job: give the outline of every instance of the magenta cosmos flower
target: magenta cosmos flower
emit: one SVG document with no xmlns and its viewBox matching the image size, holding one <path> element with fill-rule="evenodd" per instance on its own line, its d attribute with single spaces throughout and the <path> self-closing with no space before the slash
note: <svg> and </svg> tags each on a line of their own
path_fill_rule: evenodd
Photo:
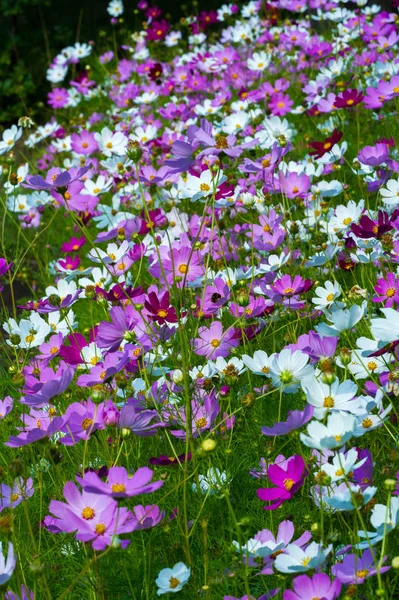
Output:
<svg viewBox="0 0 399 600">
<path fill-rule="evenodd" d="M 277 280 L 270 286 L 272 290 L 281 295 L 281 296 L 290 297 L 294 295 L 303 293 L 307 291 L 312 287 L 313 283 L 311 279 L 304 279 L 298 275 L 293 278 L 290 275 L 286 274 Z"/>
<path fill-rule="evenodd" d="M 302 197 L 306 195 L 309 190 L 310 186 L 310 178 L 305 174 L 298 174 L 294 172 L 287 172 L 285 175 L 281 174 L 280 177 L 280 188 L 283 193 L 290 199 L 298 197 Z"/>
<path fill-rule="evenodd" d="M 278 486 L 273 488 L 263 488 L 257 490 L 257 494 L 260 499 L 267 502 L 273 502 L 268 506 L 263 507 L 266 510 L 273 510 L 279 507 L 285 500 L 289 500 L 302 485 L 304 480 L 308 473 L 305 461 L 300 455 L 295 455 L 286 462 L 284 467 L 277 464 L 271 465 L 267 471 L 267 475 L 271 482 Z"/>
<path fill-rule="evenodd" d="M 98 475 L 94 472 L 89 472 L 85 473 L 84 477 L 75 477 L 85 491 L 96 494 L 103 494 L 117 498 L 126 498 L 155 491 L 163 485 L 164 481 L 158 481 L 150 483 L 153 475 L 153 471 L 147 467 L 140 467 L 131 477 L 124 467 L 115 466 L 110 468 L 106 482 L 102 481 Z"/>
<path fill-rule="evenodd" d="M 214 321 L 209 328 L 203 326 L 198 329 L 198 333 L 199 337 L 194 339 L 192 343 L 196 354 L 206 357 L 207 360 L 211 360 L 220 356 L 225 357 L 229 355 L 231 348 L 239 346 L 239 340 L 235 338 L 235 332 L 231 327 L 224 332 L 222 323 L 218 321 Z"/>
<path fill-rule="evenodd" d="M 378 295 L 373 297 L 373 302 L 384 302 L 385 307 L 393 307 L 394 302 L 399 303 L 399 281 L 392 272 L 387 273 L 385 280 L 384 278 L 378 279 L 374 289 L 377 294 Z"/>
<path fill-rule="evenodd" d="M 337 599 L 340 593 L 342 585 L 340 581 L 336 580 L 330 581 L 330 578 L 325 573 L 317 573 L 312 577 L 305 575 L 297 576 L 293 581 L 293 585 L 294 591 L 288 590 L 284 591 L 283 600 L 315 600 L 319 598 L 325 600 L 333 600 Z"/>
</svg>

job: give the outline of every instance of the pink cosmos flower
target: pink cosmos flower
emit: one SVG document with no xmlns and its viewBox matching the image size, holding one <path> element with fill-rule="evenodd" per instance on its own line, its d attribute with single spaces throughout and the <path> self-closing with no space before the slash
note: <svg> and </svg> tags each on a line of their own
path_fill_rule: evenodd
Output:
<svg viewBox="0 0 399 600">
<path fill-rule="evenodd" d="M 72 150 L 78 154 L 85 155 L 89 155 L 98 150 L 98 145 L 94 135 L 95 134 L 83 129 L 80 134 L 71 134 L 71 146 Z"/>
<path fill-rule="evenodd" d="M 205 326 L 199 328 L 198 333 L 199 337 L 194 339 L 192 343 L 196 354 L 206 357 L 207 360 L 211 360 L 220 356 L 225 357 L 229 355 L 230 349 L 239 345 L 238 339 L 236 339 L 234 330 L 230 328 L 223 332 L 223 327 L 222 323 L 218 321 L 214 321 L 209 328 Z"/>
<path fill-rule="evenodd" d="M 296 492 L 302 485 L 308 473 L 308 469 L 304 460 L 301 455 L 295 455 L 286 461 L 271 465 L 267 471 L 267 475 L 271 482 L 278 486 L 273 488 L 262 488 L 257 490 L 257 494 L 260 499 L 267 502 L 273 502 L 268 506 L 263 507 L 266 510 L 273 510 L 279 507 L 285 501 L 291 499 Z"/>
<path fill-rule="evenodd" d="M 399 281 L 392 272 L 388 272 L 385 279 L 383 278 L 378 279 L 374 289 L 376 291 L 377 295 L 372 298 L 373 302 L 384 302 L 384 307 L 392 307 L 394 303 L 399 303 Z"/>
<path fill-rule="evenodd" d="M 85 542 L 91 541 L 93 549 L 102 550 L 107 546 L 111 545 L 113 536 L 134 531 L 136 524 L 133 514 L 124 507 L 118 507 L 118 502 L 106 495 L 88 493 L 84 489 L 81 493 L 73 482 L 67 482 L 64 487 L 63 491 L 66 503 L 55 500 L 50 501 L 49 511 L 57 518 L 46 517 L 45 524 L 53 533 L 64 532 L 69 533 L 76 532 L 76 539 Z M 130 541 L 122 541 L 122 547 L 126 547 Z"/>
<path fill-rule="evenodd" d="M 67 105 L 69 97 L 68 91 L 64 88 L 56 88 L 48 93 L 48 103 L 53 109 L 63 108 Z"/>
<path fill-rule="evenodd" d="M 287 172 L 285 175 L 280 173 L 280 188 L 283 193 L 290 199 L 298 197 L 302 197 L 306 195 L 309 190 L 310 186 L 310 178 L 305 174 L 299 174 L 292 172 Z"/>
</svg>

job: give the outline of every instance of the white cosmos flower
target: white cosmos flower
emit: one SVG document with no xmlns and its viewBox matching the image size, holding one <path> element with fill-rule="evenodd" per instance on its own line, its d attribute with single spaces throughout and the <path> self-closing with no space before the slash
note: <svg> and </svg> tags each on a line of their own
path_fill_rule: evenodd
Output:
<svg viewBox="0 0 399 600">
<path fill-rule="evenodd" d="M 274 563 L 276 570 L 282 573 L 298 573 L 305 572 L 309 570 L 317 568 L 325 562 L 326 558 L 332 549 L 332 543 L 326 548 L 321 547 L 317 542 L 313 542 L 305 548 L 302 548 L 295 544 L 290 544 L 286 547 L 285 551 L 277 556 Z"/>
<path fill-rule="evenodd" d="M 179 592 L 189 579 L 191 573 L 191 569 L 181 562 L 178 562 L 172 569 L 168 568 L 162 569 L 159 573 L 155 582 L 158 588 L 157 593 L 158 596 L 171 592 Z"/>
<path fill-rule="evenodd" d="M 271 59 L 270 55 L 268 55 L 263 50 L 259 52 L 254 52 L 251 58 L 247 59 L 247 65 L 250 70 L 255 71 L 263 71 L 269 66 Z"/>
<path fill-rule="evenodd" d="M 230 115 L 229 115 L 223 119 L 222 126 L 222 130 L 229 135 L 240 131 L 248 125 L 249 121 L 249 115 L 244 111 L 239 111 Z"/>
<path fill-rule="evenodd" d="M 375 318 L 371 319 L 371 331 L 375 339 L 385 344 L 399 340 L 399 313 L 397 310 L 390 308 L 382 308 L 381 311 L 383 313 L 385 318 Z"/>
<path fill-rule="evenodd" d="M 399 202 L 399 180 L 390 179 L 386 182 L 385 187 L 379 189 L 382 201 L 386 204 L 396 206 Z"/>
<path fill-rule="evenodd" d="M 307 402 L 315 408 L 314 415 L 316 419 L 322 419 L 330 411 L 340 411 L 358 414 L 364 410 L 362 402 L 354 398 L 357 392 L 357 387 L 355 383 L 349 380 L 340 383 L 337 377 L 331 385 L 323 383 L 313 376 L 303 378 L 301 384 L 306 396 Z"/>
<path fill-rule="evenodd" d="M 353 470 L 362 466 L 367 459 L 365 457 L 358 462 L 358 453 L 355 448 L 351 448 L 347 453 L 341 452 L 336 453 L 331 462 L 324 462 L 321 468 L 331 479 L 333 483 L 340 481 L 349 475 Z"/>
<path fill-rule="evenodd" d="M 124 134 L 120 130 L 114 133 L 107 127 L 102 129 L 101 133 L 96 132 L 94 136 L 98 144 L 100 149 L 105 156 L 109 157 L 115 155 L 122 156 L 126 154 L 126 149 L 128 140 Z"/>
<path fill-rule="evenodd" d="M 107 8 L 107 11 L 110 16 L 116 18 L 120 17 L 123 13 L 124 8 L 122 0 L 111 0 Z"/>
<path fill-rule="evenodd" d="M 270 372 L 273 384 L 277 388 L 282 388 L 283 392 L 288 393 L 295 393 L 299 388 L 301 379 L 314 373 L 313 367 L 308 364 L 309 356 L 298 350 L 293 352 L 291 349 L 285 348 L 278 354 L 274 355 L 270 368 Z"/>
<path fill-rule="evenodd" d="M 353 305 L 348 309 L 338 309 L 331 311 L 327 317 L 332 323 L 332 325 L 328 325 L 324 323 L 319 324 L 315 328 L 318 333 L 323 337 L 330 336 L 339 336 L 339 333 L 346 330 L 351 329 L 358 323 L 363 316 L 365 312 L 367 304 L 365 301 L 362 305 Z"/>
<path fill-rule="evenodd" d="M 31 313 L 28 319 L 21 319 L 18 324 L 13 318 L 11 318 L 3 324 L 3 328 L 10 336 L 14 335 L 19 337 L 19 341 L 16 343 L 12 343 L 10 339 L 6 339 L 9 346 L 13 346 L 24 349 L 37 347 L 43 343 L 46 337 L 51 331 L 50 327 L 42 317 L 37 313 Z"/>
<path fill-rule="evenodd" d="M 96 181 L 90 180 L 86 180 L 84 183 L 84 189 L 80 193 L 83 195 L 97 196 L 108 191 L 111 187 L 113 183 L 113 179 L 109 178 L 107 181 L 103 175 L 100 175 Z"/>
<path fill-rule="evenodd" d="M 242 361 L 248 368 L 252 372 L 257 375 L 261 375 L 263 376 L 270 377 L 270 372 L 271 364 L 276 354 L 269 355 L 263 350 L 258 350 L 254 352 L 253 358 L 248 355 L 242 355 Z"/>
<path fill-rule="evenodd" d="M 129 243 L 125 240 L 119 245 L 112 243 L 108 244 L 106 252 L 98 248 L 93 249 L 89 252 L 87 256 L 94 262 L 107 264 L 116 263 L 120 261 L 129 249 Z"/>
<path fill-rule="evenodd" d="M 315 291 L 316 297 L 312 298 L 312 303 L 315 304 L 315 308 L 322 310 L 330 307 L 334 303 L 336 299 L 340 297 L 342 292 L 340 285 L 337 281 L 332 282 L 328 280 L 324 282 L 324 287 L 318 286 Z"/>
<path fill-rule="evenodd" d="M 18 128 L 16 125 L 12 125 L 10 129 L 7 129 L 3 132 L 2 139 L 0 142 L 0 155 L 1 155 L 9 151 L 13 148 L 15 144 L 20 138 L 22 134 L 22 128 Z"/>
<path fill-rule="evenodd" d="M 328 416 L 327 424 L 316 421 L 311 421 L 307 427 L 307 434 L 301 432 L 300 436 L 301 442 L 308 447 L 320 450 L 337 448 L 342 446 L 352 437 L 356 424 L 356 418 L 350 414 L 338 412 L 334 412 Z"/>
</svg>

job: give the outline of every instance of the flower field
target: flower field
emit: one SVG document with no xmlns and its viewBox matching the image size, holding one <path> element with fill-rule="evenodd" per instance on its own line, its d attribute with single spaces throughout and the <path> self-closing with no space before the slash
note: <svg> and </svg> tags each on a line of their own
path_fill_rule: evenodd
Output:
<svg viewBox="0 0 399 600">
<path fill-rule="evenodd" d="M 28 113 L 0 133 L 1 214 L 0 223 L 1 373 L 0 418 L 0 596 L 6 600 L 151 600 L 165 594 L 208 600 L 394 600 L 399 598 L 399 124 L 399 17 L 395 0 L 390 13 L 364 0 L 252 0 L 205 11 L 194 1 L 191 14 L 176 22 L 146 1 L 113 0 L 108 4 L 109 29 L 94 40 L 65 47 L 47 68 L 48 95 L 42 123 L 34 123 Z"/>
</svg>

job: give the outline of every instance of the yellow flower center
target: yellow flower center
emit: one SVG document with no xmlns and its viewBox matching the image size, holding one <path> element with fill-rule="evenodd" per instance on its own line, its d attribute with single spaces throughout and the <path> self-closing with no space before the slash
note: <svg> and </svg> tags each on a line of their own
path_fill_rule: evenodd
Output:
<svg viewBox="0 0 399 600">
<path fill-rule="evenodd" d="M 88 429 L 94 424 L 94 422 L 93 420 L 89 418 L 85 418 L 82 422 L 82 429 L 86 431 Z"/>
<path fill-rule="evenodd" d="M 372 420 L 369 418 L 365 418 L 362 422 L 362 427 L 366 429 L 370 428 L 373 424 Z"/>
<path fill-rule="evenodd" d="M 95 512 L 93 508 L 89 507 L 85 507 L 82 512 L 81 514 L 84 520 L 90 520 L 94 518 L 95 516 Z"/>
<path fill-rule="evenodd" d="M 334 299 L 334 295 L 335 294 L 331 293 L 327 295 L 326 298 L 327 301 L 330 302 Z"/>
<path fill-rule="evenodd" d="M 182 274 L 183 274 L 187 273 L 188 269 L 188 265 L 186 264 L 181 264 L 180 266 L 179 264 L 178 271 Z"/>
<path fill-rule="evenodd" d="M 284 292 L 285 295 L 289 294 L 293 294 L 294 293 L 294 289 L 290 287 L 289 287 L 285 289 Z"/>
<path fill-rule="evenodd" d="M 356 572 L 356 576 L 359 578 L 364 578 L 368 576 L 369 570 L 365 569 L 362 569 Z"/>
<path fill-rule="evenodd" d="M 160 309 L 157 311 L 157 315 L 162 318 L 165 318 L 167 315 L 168 314 L 166 310 L 162 309 Z"/>
<path fill-rule="evenodd" d="M 370 371 L 373 371 L 377 368 L 377 364 L 373 361 L 371 361 L 367 363 L 367 366 Z"/>
<path fill-rule="evenodd" d="M 31 334 L 25 337 L 25 339 L 26 343 L 30 344 L 31 343 L 35 340 L 35 336 L 32 334 Z"/>
<path fill-rule="evenodd" d="M 200 186 L 200 190 L 203 191 L 208 191 L 210 190 L 210 186 L 209 185 L 205 183 L 201 183 Z"/>
<path fill-rule="evenodd" d="M 326 408 L 333 408 L 334 406 L 334 401 L 333 397 L 329 396 L 328 396 L 324 398 L 323 406 Z"/>
<path fill-rule="evenodd" d="M 108 142 L 106 145 L 107 148 L 111 149 L 113 146 L 112 142 Z"/>
<path fill-rule="evenodd" d="M 106 530 L 106 525 L 103 523 L 98 523 L 95 527 L 95 532 L 99 535 L 103 535 Z"/>
<path fill-rule="evenodd" d="M 207 420 L 203 417 L 197 420 L 196 425 L 199 427 L 197 428 L 202 428 L 206 426 L 207 424 Z"/>
<path fill-rule="evenodd" d="M 19 498 L 19 494 L 15 493 L 11 494 L 10 499 L 12 503 L 16 502 Z"/>
<path fill-rule="evenodd" d="M 171 577 L 169 581 L 169 583 L 170 589 L 174 589 L 180 584 L 180 580 L 174 577 Z"/>
<path fill-rule="evenodd" d="M 352 219 L 350 217 L 346 217 L 343 221 L 343 224 L 347 226 L 348 225 L 352 222 Z"/>
<path fill-rule="evenodd" d="M 326 142 L 323 146 L 323 147 L 325 150 L 329 150 L 331 148 L 332 144 L 330 142 Z"/>
<path fill-rule="evenodd" d="M 295 483 L 295 481 L 294 480 L 290 478 L 285 478 L 283 482 L 284 488 L 287 490 L 285 491 L 290 491 L 294 485 Z"/>
<path fill-rule="evenodd" d="M 213 339 L 210 343 L 213 348 L 217 348 L 220 344 L 220 340 L 216 339 Z"/>
<path fill-rule="evenodd" d="M 395 288 L 388 288 L 385 293 L 387 297 L 391 297 L 395 295 Z"/>
<path fill-rule="evenodd" d="M 126 487 L 124 484 L 120 483 L 114 483 L 116 484 L 112 484 L 112 488 L 111 488 L 113 493 L 123 493 L 126 491 Z"/>
</svg>

